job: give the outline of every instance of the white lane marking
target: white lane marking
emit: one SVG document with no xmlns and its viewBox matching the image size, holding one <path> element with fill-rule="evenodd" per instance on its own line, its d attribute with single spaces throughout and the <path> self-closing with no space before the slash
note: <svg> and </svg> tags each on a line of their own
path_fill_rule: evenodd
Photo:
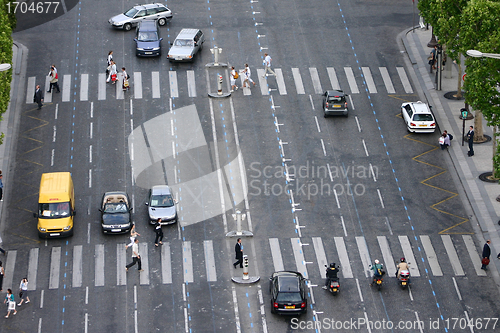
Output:
<svg viewBox="0 0 500 333">
<path fill-rule="evenodd" d="M 41 330 L 42 324 L 42 318 L 39 318 L 38 327 L 38 333 L 40 333 L 43 331 Z"/>
<path fill-rule="evenodd" d="M 362 71 L 368 88 L 369 93 L 377 93 L 377 91 L 372 75 L 369 67 L 362 67 Z"/>
<path fill-rule="evenodd" d="M 135 72 L 133 73 L 134 83 L 134 98 L 137 99 L 142 99 L 143 97 L 143 92 L 142 77 L 142 73 L 140 72 Z"/>
<path fill-rule="evenodd" d="M 274 267 L 274 271 L 283 271 L 284 267 L 278 238 L 269 238 L 269 240 L 271 251 L 273 262 Z"/>
<path fill-rule="evenodd" d="M 423 330 L 423 329 L 425 326 L 424 324 L 423 326 L 423 321 L 420 321 L 419 317 L 417 312 L 415 310 L 415 315 L 417 320 L 415 321 L 418 323 L 418 327 L 421 333 L 425 332 Z"/>
<path fill-rule="evenodd" d="M 365 141 L 366 140 L 362 139 L 362 143 L 365 151 L 366 156 L 368 157 L 369 155 L 366 145 Z"/>
<path fill-rule="evenodd" d="M 98 100 L 106 100 L 106 74 L 104 73 L 99 73 L 98 76 Z"/>
<path fill-rule="evenodd" d="M 87 285 L 85 288 L 85 304 L 88 304 L 89 292 L 89 288 Z"/>
<path fill-rule="evenodd" d="M 88 313 L 85 313 L 85 325 L 84 323 L 85 328 L 84 332 L 87 333 L 88 333 Z"/>
<path fill-rule="evenodd" d="M 480 276 L 487 276 L 486 271 L 481 269 L 481 259 L 476 249 L 471 235 L 462 235 L 463 239 L 472 262 L 477 275 Z"/>
<path fill-rule="evenodd" d="M 117 278 L 117 285 L 126 285 L 127 283 L 127 276 L 126 278 L 127 273 L 125 268 L 126 264 L 126 251 L 125 247 L 122 243 L 118 243 L 117 245 L 116 243 L 116 250 L 117 256 L 116 260 Z"/>
<path fill-rule="evenodd" d="M 188 70 L 187 73 L 187 78 L 188 92 L 188 96 L 191 97 L 197 97 L 196 86 L 195 78 L 195 74 L 193 70 Z"/>
<path fill-rule="evenodd" d="M 396 67 L 397 71 L 404 88 L 405 92 L 409 94 L 413 93 L 413 91 L 411 85 L 411 84 L 403 67 Z"/>
<path fill-rule="evenodd" d="M 379 189 L 377 189 L 378 196 L 381 204 L 382 208 L 385 208 L 383 200 L 381 193 Z"/>
<path fill-rule="evenodd" d="M 172 275 L 171 262 L 170 243 L 166 242 L 168 243 L 164 243 L 161 249 L 161 256 L 162 278 L 162 283 L 165 284 L 171 284 L 172 282 Z"/>
<path fill-rule="evenodd" d="M 89 245 L 90 241 L 90 236 L 91 224 L 89 221 L 87 231 L 87 242 Z"/>
<path fill-rule="evenodd" d="M 134 305 L 135 309 L 134 314 L 134 325 L 135 333 L 138 333 L 138 321 L 137 298 L 137 285 L 134 285 Z"/>
<path fill-rule="evenodd" d="M 412 263 L 410 265 L 410 276 L 417 277 L 421 276 L 420 275 L 419 270 L 413 252 L 409 239 L 407 236 L 398 236 L 403 252 L 405 259 L 406 257 L 406 262 Z"/>
<path fill-rule="evenodd" d="M 175 98 L 179 97 L 178 90 L 177 75 L 176 71 L 169 71 L 169 78 L 170 90 L 170 94 L 171 98 Z"/>
<path fill-rule="evenodd" d="M 115 84 L 114 84 L 116 88 L 116 99 L 119 100 L 124 99 L 123 82 L 123 74 L 121 73 L 120 72 L 117 76 L 117 80 Z"/>
<path fill-rule="evenodd" d="M 194 282 L 194 277 L 192 259 L 191 242 L 189 241 L 184 241 L 183 243 L 183 247 L 182 256 L 183 264 L 184 282 L 190 283 Z"/>
<path fill-rule="evenodd" d="M 207 277 L 207 281 L 212 282 L 216 282 L 217 280 L 216 272 L 215 261 L 213 246 L 212 240 L 205 240 L 204 242 L 204 246 L 205 260 Z"/>
<path fill-rule="evenodd" d="M 260 89 L 261 89 L 261 94 L 264 95 L 269 95 L 269 87 L 266 78 L 261 76 L 264 76 L 265 70 L 260 68 L 258 68 L 257 71 Z"/>
<path fill-rule="evenodd" d="M 456 292 L 459 300 L 462 301 L 462 297 L 456 281 L 455 277 L 452 277 L 452 278 Z"/>
<path fill-rule="evenodd" d="M 359 282 L 359 279 L 355 279 L 358 292 L 359 297 L 361 302 L 365 302 L 364 301 L 361 290 Z"/>
<path fill-rule="evenodd" d="M 28 104 L 32 104 L 34 103 L 33 100 L 34 95 L 36 86 L 36 77 L 29 77 L 28 80 L 26 95 L 26 103 Z"/>
<path fill-rule="evenodd" d="M 327 169 L 328 167 L 329 176 L 332 183 L 333 181 L 333 177 L 330 165 L 328 164 L 330 163 L 327 163 Z"/>
<path fill-rule="evenodd" d="M 334 237 L 335 244 L 341 267 L 341 272 L 344 278 L 353 278 L 353 275 L 349 259 L 348 254 L 343 237 Z"/>
<path fill-rule="evenodd" d="M 327 70 L 328 74 L 331 84 L 333 90 L 339 90 L 341 89 L 337 77 L 335 70 L 333 67 L 327 67 Z"/>
<path fill-rule="evenodd" d="M 443 276 L 443 273 L 441 269 L 438 261 L 437 256 L 430 240 L 430 237 L 426 235 L 420 235 L 421 242 L 423 247 L 426 254 L 427 260 L 430 267 L 433 275 L 436 276 Z"/>
<path fill-rule="evenodd" d="M 343 216 L 341 214 L 340 219 L 341 217 L 341 222 L 343 229 L 345 237 L 347 237 L 347 232 Z"/>
<path fill-rule="evenodd" d="M 371 173 L 374 180 L 374 182 L 378 182 L 377 181 L 374 169 L 371 163 L 369 163 L 370 167 L 370 173 Z M 364 140 L 363 141 L 364 143 Z"/>
<path fill-rule="evenodd" d="M 395 92 L 395 90 L 389 75 L 388 71 L 386 67 L 379 67 L 379 70 L 382 76 L 386 89 L 389 94 L 394 94 Z"/>
<path fill-rule="evenodd" d="M 104 264 L 104 257 L 105 253 L 104 244 L 99 244 L 95 245 L 95 286 L 104 286 L 104 273 L 105 269 Z"/>
<path fill-rule="evenodd" d="M 54 164 L 55 150 L 56 149 L 52 149 L 51 154 L 51 166 L 55 165 Z"/>
<path fill-rule="evenodd" d="M 68 102 L 70 101 L 71 85 L 71 75 L 67 74 L 65 75 L 63 75 L 62 94 L 62 102 Z"/>
<path fill-rule="evenodd" d="M 340 209 L 340 205 L 338 195 L 335 188 L 333 189 L 335 198 L 336 199 L 337 207 L 338 208 Z"/>
<path fill-rule="evenodd" d="M 80 101 L 88 101 L 89 80 L 89 75 L 87 74 L 81 74 L 80 97 Z"/>
<path fill-rule="evenodd" d="M 53 127 L 53 137 L 52 142 L 56 142 L 56 136 L 57 130 L 55 124 Z"/>
<path fill-rule="evenodd" d="M 317 116 L 315 116 L 315 120 L 317 127 L 318 133 L 321 133 L 321 131 L 319 123 Z"/>
<path fill-rule="evenodd" d="M 32 248 L 29 252 L 28 277 L 27 275 L 27 277 L 29 282 L 28 287 L 28 291 L 31 291 L 36 290 L 37 280 L 38 259 L 39 255 L 39 248 Z"/>
<path fill-rule="evenodd" d="M 384 236 L 377 236 L 377 238 L 385 264 L 385 268 L 387 271 L 389 277 L 395 276 L 397 270 L 394 264 L 395 262 L 390 248 L 386 237 Z"/>
<path fill-rule="evenodd" d="M 297 94 L 305 94 L 305 91 L 299 68 L 292 68 L 292 73 L 297 91 Z"/>
<path fill-rule="evenodd" d="M 93 137 L 93 122 L 91 122 L 90 125 L 89 134 L 89 138 L 92 139 Z"/>
<path fill-rule="evenodd" d="M 355 117 L 356 123 L 357 124 L 358 132 L 361 132 L 361 128 L 360 126 L 359 119 L 356 115 Z"/>
<path fill-rule="evenodd" d="M 53 247 L 51 251 L 50 273 L 49 280 L 49 289 L 58 289 L 59 287 L 60 274 L 61 254 L 61 247 Z"/>
<path fill-rule="evenodd" d="M 465 274 L 461 265 L 460 262 L 458 255 L 455 249 L 450 235 L 441 235 L 442 240 L 444 244 L 445 248 L 451 264 L 454 271 L 455 275 L 460 276 L 464 276 Z"/>
<path fill-rule="evenodd" d="M 312 237 L 313 244 L 316 255 L 318 266 L 320 272 L 321 278 L 325 279 L 326 277 L 326 270 L 325 265 L 329 264 L 328 263 L 325 252 L 321 237 Z"/>
<path fill-rule="evenodd" d="M 44 291 L 42 288 L 40 298 L 40 309 L 42 309 L 44 304 Z"/>
<path fill-rule="evenodd" d="M 83 270 L 82 259 L 83 255 L 82 252 L 83 248 L 82 245 L 75 245 L 73 249 L 73 255 L 72 286 L 74 288 L 81 287 L 82 285 L 82 276 Z"/>
<path fill-rule="evenodd" d="M 322 94 L 323 92 L 317 68 L 309 68 L 309 70 L 313 85 L 315 93 L 318 94 Z"/>
<path fill-rule="evenodd" d="M 326 148 L 324 142 L 324 141 L 325 140 L 321 139 L 320 138 L 321 142 L 324 155 L 325 156 L 327 156 Z"/>
<path fill-rule="evenodd" d="M 160 98 L 160 76 L 158 71 L 153 71 L 152 74 L 152 98 Z"/>
<path fill-rule="evenodd" d="M 92 169 L 89 169 L 89 188 L 92 188 Z"/>
<path fill-rule="evenodd" d="M 89 148 L 89 163 L 92 163 L 92 145 L 90 145 Z"/>
<path fill-rule="evenodd" d="M 359 90 L 357 86 L 354 74 L 351 67 L 344 67 L 344 69 L 348 82 L 351 92 L 351 93 L 356 94 L 360 93 L 359 92 Z"/>
<path fill-rule="evenodd" d="M 241 333 L 241 326 L 239 314 L 237 296 L 236 291 L 234 286 L 232 286 L 232 294 L 234 309 L 235 317 L 236 333 Z"/>
<path fill-rule="evenodd" d="M 283 75 L 282 70 L 281 68 L 276 68 L 275 70 L 276 76 L 276 80 L 278 87 L 278 88 L 280 95 L 287 95 L 287 92 Z"/>
</svg>

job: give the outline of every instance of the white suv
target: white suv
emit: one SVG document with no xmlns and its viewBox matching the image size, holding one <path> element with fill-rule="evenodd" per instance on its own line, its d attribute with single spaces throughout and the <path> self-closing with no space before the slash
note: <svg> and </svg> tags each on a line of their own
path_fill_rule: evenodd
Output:
<svg viewBox="0 0 500 333">
<path fill-rule="evenodd" d="M 145 19 L 153 20 L 157 20 L 159 26 L 163 26 L 172 19 L 172 12 L 164 5 L 160 3 L 155 3 L 153 4 L 137 5 L 123 13 L 110 18 L 108 22 L 115 28 L 121 28 L 127 31 L 129 31 L 133 26 L 137 26 L 139 22 Z"/>
<path fill-rule="evenodd" d="M 435 119 L 428 105 L 420 101 L 415 102 L 403 103 L 401 106 L 401 114 L 407 126 L 408 132 L 431 133 L 435 132 L 436 124 Z"/>
</svg>

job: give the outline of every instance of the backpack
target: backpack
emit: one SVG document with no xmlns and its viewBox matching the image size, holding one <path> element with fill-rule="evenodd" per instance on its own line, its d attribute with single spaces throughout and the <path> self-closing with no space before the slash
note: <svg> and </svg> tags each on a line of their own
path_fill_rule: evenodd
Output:
<svg viewBox="0 0 500 333">
<path fill-rule="evenodd" d="M 233 77 L 235 78 L 233 79 L 238 79 L 239 77 L 238 71 L 237 73 L 235 70 L 235 73 Z"/>
<path fill-rule="evenodd" d="M 448 134 L 450 141 L 453 140 L 453 135 L 452 134 Z"/>
</svg>

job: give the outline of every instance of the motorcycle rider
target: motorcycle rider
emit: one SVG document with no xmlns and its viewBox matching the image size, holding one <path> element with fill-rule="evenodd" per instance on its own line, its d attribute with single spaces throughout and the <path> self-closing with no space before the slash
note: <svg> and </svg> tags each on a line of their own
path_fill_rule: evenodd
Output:
<svg viewBox="0 0 500 333">
<path fill-rule="evenodd" d="M 381 279 L 382 277 L 385 273 L 383 270 L 383 264 L 380 263 L 379 260 L 375 260 L 373 266 L 372 264 L 371 268 L 374 272 L 373 279 L 373 283 L 375 283 L 377 279 Z M 371 283 L 370 286 L 372 285 Z"/>
<path fill-rule="evenodd" d="M 323 286 L 323 289 L 327 289 L 331 280 L 334 279 L 338 279 L 338 277 L 337 275 L 339 270 L 335 263 L 331 263 L 329 267 L 327 268 L 326 273 L 326 277 L 325 286 Z"/>
<path fill-rule="evenodd" d="M 409 271 L 409 267 L 408 263 L 405 262 L 405 258 L 403 256 L 401 259 L 400 257 L 400 262 L 397 266 L 397 277 L 399 280 L 401 271 L 405 270 Z"/>
</svg>

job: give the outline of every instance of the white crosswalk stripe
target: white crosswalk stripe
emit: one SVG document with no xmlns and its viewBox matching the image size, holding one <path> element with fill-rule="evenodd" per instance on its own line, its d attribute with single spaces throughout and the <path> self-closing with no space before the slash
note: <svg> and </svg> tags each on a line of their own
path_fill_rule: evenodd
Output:
<svg viewBox="0 0 500 333">
<path fill-rule="evenodd" d="M 116 265 L 116 286 L 126 286 L 128 277 L 124 266 L 131 261 L 131 251 L 125 249 L 124 243 L 116 244 L 116 259 L 106 244 L 98 244 L 93 247 L 93 255 L 84 257 L 85 245 L 74 245 L 72 250 L 68 249 L 63 260 L 61 247 L 53 247 L 50 251 L 50 262 L 48 267 L 39 265 L 40 248 L 30 248 L 26 275 L 26 267 L 16 266 L 17 250 L 8 251 L 5 266 L 5 272 L 3 288 L 17 288 L 17 284 L 13 287 L 13 278 L 16 267 L 21 271 L 14 276 L 27 276 L 29 281 L 29 290 L 43 289 L 48 287 L 39 276 L 42 271 L 49 274 L 48 289 L 62 288 L 61 279 L 70 279 L 72 288 L 79 288 L 91 283 L 97 287 L 110 286 L 115 283 L 112 277 L 115 273 L 107 267 Z M 325 265 L 331 262 L 340 263 L 340 272 L 343 278 L 350 279 L 354 278 L 353 267 L 358 270 L 358 277 L 363 275 L 368 278 L 373 273 L 368 267 L 375 258 L 371 253 L 379 253 L 377 249 L 368 247 L 365 237 L 357 236 L 354 241 L 341 237 L 334 237 L 335 249 L 330 249 L 336 254 L 328 253 L 333 256 L 328 259 L 324 244 L 331 244 L 331 239 L 312 237 L 312 247 L 302 243 L 303 239 L 291 238 L 287 241 L 276 238 L 269 238 L 269 248 L 273 262 L 273 271 L 296 270 L 309 279 L 325 279 Z M 219 270 L 214 251 L 212 239 L 195 243 L 188 241 L 173 243 L 164 243 L 160 248 L 150 247 L 144 242 L 139 244 L 143 271 L 139 275 L 139 285 L 149 285 L 153 283 L 172 284 L 172 255 L 182 256 L 182 282 L 188 283 L 199 282 L 216 282 Z M 420 235 L 420 240 L 433 276 L 444 276 L 440 265 L 447 259 L 440 257 L 441 263 L 437 259 L 435 249 L 445 249 L 453 271 L 448 273 L 458 276 L 466 275 L 462 265 L 471 260 L 474 268 L 469 268 L 469 274 L 480 276 L 488 275 L 485 271 L 480 269 L 480 255 L 471 236 L 467 235 L 453 239 L 448 235 L 437 236 L 432 245 L 430 236 Z M 376 236 L 383 258 L 378 258 L 383 262 L 389 277 L 394 277 L 396 271 L 395 264 L 402 255 L 411 263 L 410 272 L 412 277 L 419 277 L 421 263 L 416 261 L 413 249 L 417 246 L 416 241 L 405 236 Z M 203 247 L 205 268 L 200 265 L 193 267 L 193 249 L 198 253 Z M 455 247 L 468 250 L 469 258 L 462 257 L 460 261 Z M 90 265 L 94 265 L 94 276 L 84 273 L 84 269 Z M 66 269 L 60 274 L 66 264 L 72 268 L 66 278 Z M 161 256 L 159 261 L 154 260 L 151 268 L 149 258 L 155 258 Z M 159 273 L 161 265 L 161 279 L 157 281 L 153 278 Z M 308 271 L 308 264 L 312 264 L 313 271 Z M 350 258 L 357 262 L 352 266 Z M 346 241 L 352 246 L 348 250 Z M 284 255 L 288 266 L 284 266 Z M 359 272 L 361 262 L 363 272 Z M 130 278 L 137 281 L 133 274 Z M 92 263 L 84 263 L 89 259 Z M 292 261 L 296 265 L 290 266 Z"/>
<path fill-rule="evenodd" d="M 347 79 L 348 87 L 342 88 L 339 82 L 338 73 L 333 67 L 320 68 L 310 67 L 307 71 L 303 70 L 301 75 L 301 68 L 294 67 L 289 69 L 275 68 L 275 82 L 271 76 L 262 78 L 265 69 L 260 68 L 256 69 L 261 95 L 268 95 L 275 90 L 281 95 L 288 95 L 287 85 L 291 84 L 295 86 L 296 93 L 300 95 L 307 94 L 322 94 L 325 86 L 329 89 L 349 91 L 353 94 L 360 94 L 358 84 L 366 84 L 366 90 L 371 94 L 379 93 L 377 87 L 383 83 L 388 94 L 395 94 L 397 90 L 413 95 L 413 90 L 403 67 L 396 67 L 396 71 L 386 67 L 377 67 L 381 77 L 374 78 L 372 70 L 368 67 L 361 67 L 362 78 L 356 78 L 357 69 L 350 67 L 344 67 L 341 73 Z M 192 98 L 197 97 L 195 73 L 192 69 L 185 71 L 169 71 L 167 76 L 161 77 L 159 71 L 152 71 L 150 77 L 142 72 L 135 72 L 131 75 L 130 84 L 134 99 L 155 98 L 167 97 L 178 98 L 183 93 Z M 103 72 L 94 77 L 87 73 L 82 73 L 77 81 L 73 83 L 71 74 L 61 75 L 61 102 L 72 102 L 71 95 L 79 95 L 79 101 L 88 101 L 93 99 L 94 87 L 92 80 L 97 80 L 97 100 L 107 100 L 107 93 L 113 92 L 112 97 L 119 100 L 126 98 L 127 94 L 122 91 L 122 74 L 118 72 L 116 85 L 106 84 L 106 76 Z M 28 77 L 26 103 L 31 104 L 36 84 L 37 77 Z M 58 100 L 53 93 L 46 93 L 50 85 L 50 77 L 44 75 L 45 87 L 45 95 L 44 102 L 49 103 Z M 250 96 L 258 92 L 250 88 L 244 88 L 242 96 Z M 161 90 L 161 80 L 169 82 L 163 82 L 167 89 Z M 283 74 L 291 71 L 292 83 L 290 77 Z M 187 89 L 183 89 L 178 85 L 187 84 Z M 240 75 L 241 86 L 245 75 Z M 304 85 L 304 82 L 311 82 L 311 84 Z M 390 72 L 398 72 L 393 74 L 392 79 Z M 375 79 L 383 81 L 377 83 Z"/>
<path fill-rule="evenodd" d="M 44 103 L 51 103 L 52 101 L 52 92 L 50 93 L 46 92 L 50 90 L 50 78 L 49 76 L 45 76 L 45 83 L 44 87 L 41 87 L 41 90 L 42 88 L 45 95 L 44 96 Z"/>
</svg>

